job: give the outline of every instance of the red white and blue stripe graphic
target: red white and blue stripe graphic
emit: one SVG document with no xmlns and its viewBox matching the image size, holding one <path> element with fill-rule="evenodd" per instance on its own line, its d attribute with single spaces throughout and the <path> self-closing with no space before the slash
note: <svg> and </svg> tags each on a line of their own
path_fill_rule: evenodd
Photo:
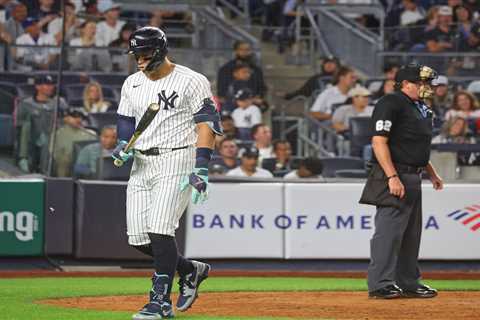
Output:
<svg viewBox="0 0 480 320">
<path fill-rule="evenodd" d="M 452 212 L 447 216 L 461 223 L 473 231 L 476 231 L 480 229 L 480 204 L 473 204 L 462 209 Z"/>
</svg>

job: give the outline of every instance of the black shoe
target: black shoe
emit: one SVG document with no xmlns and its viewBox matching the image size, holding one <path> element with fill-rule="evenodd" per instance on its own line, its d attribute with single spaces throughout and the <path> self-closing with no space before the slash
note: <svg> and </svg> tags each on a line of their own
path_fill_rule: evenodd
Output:
<svg viewBox="0 0 480 320">
<path fill-rule="evenodd" d="M 402 296 L 409 298 L 431 298 L 436 297 L 438 293 L 437 290 L 426 285 L 420 285 L 420 286 L 413 290 L 405 289 L 404 288 Z"/>
<path fill-rule="evenodd" d="M 402 296 L 402 289 L 395 285 L 389 285 L 385 287 L 374 291 L 369 292 L 369 297 L 372 298 L 387 299 L 391 299 L 398 298 Z"/>
</svg>

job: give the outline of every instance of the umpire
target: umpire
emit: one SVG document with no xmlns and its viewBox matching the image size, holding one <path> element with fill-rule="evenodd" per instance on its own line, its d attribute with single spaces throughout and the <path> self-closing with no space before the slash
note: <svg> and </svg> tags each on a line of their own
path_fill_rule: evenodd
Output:
<svg viewBox="0 0 480 320">
<path fill-rule="evenodd" d="M 429 67 L 416 64 L 410 64 L 401 68 L 396 75 L 395 92 L 386 95 L 377 102 L 372 117 L 373 132 L 372 145 L 374 153 L 373 164 L 359 203 L 376 205 L 375 232 L 371 240 L 371 259 L 368 269 L 368 279 L 369 297 L 389 299 L 401 297 L 420 298 L 431 298 L 437 296 L 437 291 L 421 283 L 418 265 L 418 257 L 422 226 L 421 173 L 426 170 L 435 190 L 443 189 L 443 182 L 429 161 L 432 132 L 432 112 L 421 100 L 434 95 L 429 83 L 436 77 L 435 71 Z"/>
</svg>

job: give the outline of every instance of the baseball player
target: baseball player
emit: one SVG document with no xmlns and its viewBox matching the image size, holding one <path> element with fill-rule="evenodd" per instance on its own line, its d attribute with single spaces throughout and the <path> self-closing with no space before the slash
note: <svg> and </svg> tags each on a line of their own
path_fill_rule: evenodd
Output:
<svg viewBox="0 0 480 320">
<path fill-rule="evenodd" d="M 144 27 L 135 31 L 130 37 L 128 53 L 135 56 L 139 71 L 129 76 L 123 84 L 118 112 L 117 128 L 119 141 L 112 158 L 127 161 L 133 157 L 133 165 L 127 189 L 127 231 L 129 244 L 140 251 L 153 257 L 155 269 L 150 292 L 150 300 L 137 314 L 133 315 L 133 320 L 170 318 L 174 316 L 170 295 L 175 270 L 179 273 L 180 294 L 176 306 L 179 311 L 186 311 L 195 301 L 200 283 L 208 277 L 210 266 L 204 263 L 188 260 L 178 254 L 175 236 L 175 230 L 191 196 L 193 203 L 200 203 L 207 199 L 208 175 L 208 163 L 213 152 L 215 135 L 222 135 L 219 115 L 213 102 L 209 82 L 204 76 L 184 66 L 172 63 L 167 57 L 167 40 L 163 31 L 154 27 Z M 151 103 L 158 103 L 161 109 L 136 142 L 133 151 L 124 152 L 124 148 L 132 135 L 136 125 Z"/>
</svg>

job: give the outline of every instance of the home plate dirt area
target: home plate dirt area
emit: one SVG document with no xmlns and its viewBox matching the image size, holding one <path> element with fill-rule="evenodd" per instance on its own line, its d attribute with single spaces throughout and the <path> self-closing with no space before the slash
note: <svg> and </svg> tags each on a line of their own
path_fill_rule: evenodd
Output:
<svg viewBox="0 0 480 320">
<path fill-rule="evenodd" d="M 239 316 L 255 318 L 268 317 L 277 317 L 317 319 L 335 319 L 339 320 L 354 319 L 371 319 L 432 320 L 449 319 L 476 320 L 480 319 L 480 291 L 443 291 L 434 299 L 402 299 L 386 300 L 368 299 L 366 292 L 321 291 L 323 292 L 202 292 L 192 308 L 188 310 L 188 314 L 220 317 Z M 134 313 L 146 303 L 147 296 L 104 296 L 100 297 L 82 297 L 42 300 L 37 303 L 74 308 L 116 311 L 129 311 Z M 175 294 L 172 300 L 176 301 Z"/>
</svg>

